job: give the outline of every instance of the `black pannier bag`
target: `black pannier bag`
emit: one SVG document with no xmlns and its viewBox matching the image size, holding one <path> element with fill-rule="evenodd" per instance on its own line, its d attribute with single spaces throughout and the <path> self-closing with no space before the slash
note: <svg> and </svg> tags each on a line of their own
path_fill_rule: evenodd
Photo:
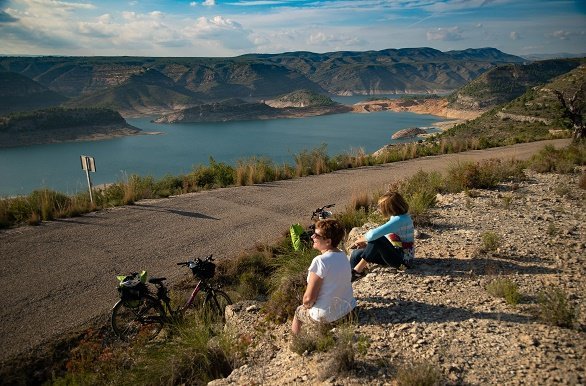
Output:
<svg viewBox="0 0 586 386">
<path fill-rule="evenodd" d="M 189 267 L 192 271 L 193 275 L 201 279 L 211 279 L 214 275 L 216 266 L 213 262 L 207 261 L 198 260 L 189 264 Z"/>
<path fill-rule="evenodd" d="M 130 307 L 136 307 L 140 304 L 139 300 L 145 296 L 148 292 L 146 284 L 146 272 L 144 271 L 139 274 L 124 276 L 118 276 L 119 281 L 118 290 L 121 299 L 125 302 L 125 306 Z"/>
</svg>

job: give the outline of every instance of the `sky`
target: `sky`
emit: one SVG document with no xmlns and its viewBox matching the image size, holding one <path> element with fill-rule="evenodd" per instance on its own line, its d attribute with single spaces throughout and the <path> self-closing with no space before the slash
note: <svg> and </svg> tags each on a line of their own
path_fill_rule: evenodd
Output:
<svg viewBox="0 0 586 386">
<path fill-rule="evenodd" d="M 391 48 L 431 47 L 443 51 L 490 47 L 515 55 L 571 53 L 581 54 L 586 52 L 586 0 L 357 0 L 353 1 L 311 0 L 131 0 L 0 0 L 0 55 L 130 56 L 230 57 L 248 53 L 277 53 L 295 51 L 327 52 L 380 50 Z"/>
</svg>

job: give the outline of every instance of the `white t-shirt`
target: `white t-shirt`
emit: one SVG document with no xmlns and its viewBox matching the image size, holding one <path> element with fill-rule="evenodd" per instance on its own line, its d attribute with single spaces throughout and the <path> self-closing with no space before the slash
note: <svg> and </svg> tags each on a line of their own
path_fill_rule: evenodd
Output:
<svg viewBox="0 0 586 386">
<path fill-rule="evenodd" d="M 315 303 L 309 310 L 309 314 L 312 319 L 319 321 L 333 322 L 348 314 L 356 305 L 356 301 L 353 296 L 351 281 L 351 267 L 348 258 L 342 251 L 338 252 L 327 252 L 314 258 L 308 269 L 307 281 L 309 281 L 309 275 L 311 271 L 323 279 L 323 281 L 317 298 Z"/>
</svg>

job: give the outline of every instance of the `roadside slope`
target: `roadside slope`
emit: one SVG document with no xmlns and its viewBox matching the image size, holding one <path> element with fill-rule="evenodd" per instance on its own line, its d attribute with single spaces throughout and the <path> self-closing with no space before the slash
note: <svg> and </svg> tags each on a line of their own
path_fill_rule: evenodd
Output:
<svg viewBox="0 0 586 386">
<path fill-rule="evenodd" d="M 228 188 L 156 200 L 145 200 L 134 205 L 94 213 L 76 218 L 51 222 L 37 227 L 24 227 L 0 232 L 0 254 L 2 261 L 0 276 L 4 295 L 0 301 L 0 345 L 4 348 L 0 355 L 0 362 L 22 353 L 100 317 L 106 321 L 109 310 L 116 299 L 115 274 L 147 269 L 152 275 L 166 276 L 171 282 L 180 278 L 183 274 L 174 262 L 213 253 L 218 259 L 229 258 L 258 243 L 269 243 L 287 229 L 291 223 L 308 221 L 311 211 L 321 205 L 334 203 L 340 208 L 348 203 L 353 192 L 382 189 L 390 182 L 409 176 L 421 169 L 442 171 L 455 162 L 463 160 L 479 160 L 491 158 L 525 159 L 546 145 L 565 146 L 570 140 L 556 140 L 515 145 L 507 147 L 425 158 L 366 168 L 344 170 L 324 175 L 252 186 Z"/>
</svg>

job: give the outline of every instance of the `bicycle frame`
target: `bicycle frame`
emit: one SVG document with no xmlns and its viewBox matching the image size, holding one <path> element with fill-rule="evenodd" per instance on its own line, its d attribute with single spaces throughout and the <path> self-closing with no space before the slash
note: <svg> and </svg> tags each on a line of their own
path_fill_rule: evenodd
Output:
<svg viewBox="0 0 586 386">
<path fill-rule="evenodd" d="M 157 285 L 157 292 L 156 297 L 161 303 L 163 305 L 167 315 L 173 317 L 179 314 L 183 314 L 188 308 L 192 306 L 197 296 L 200 291 L 209 292 L 213 292 L 213 288 L 203 280 L 199 280 L 195 287 L 192 291 L 191 294 L 183 306 L 181 306 L 175 309 L 171 308 L 170 299 L 167 295 L 168 290 L 166 286 L 162 283 Z M 209 295 L 205 297 L 207 301 L 207 299 Z"/>
</svg>

